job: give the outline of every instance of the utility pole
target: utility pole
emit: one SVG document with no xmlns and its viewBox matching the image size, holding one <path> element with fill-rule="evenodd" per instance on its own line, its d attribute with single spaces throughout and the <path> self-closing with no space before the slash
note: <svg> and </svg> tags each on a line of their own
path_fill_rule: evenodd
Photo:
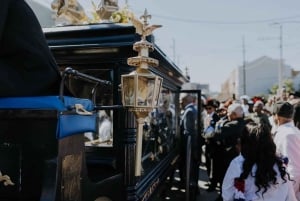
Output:
<svg viewBox="0 0 300 201">
<path fill-rule="evenodd" d="M 280 30 L 279 37 L 279 49 L 280 53 L 279 58 L 280 56 L 279 60 L 278 71 L 278 86 L 277 95 L 280 95 L 280 92 L 283 86 L 282 87 L 283 82 L 282 84 L 283 78 L 283 42 L 282 23 L 276 22 L 271 24 L 272 25 L 278 25 Z"/>
<path fill-rule="evenodd" d="M 180 55 L 177 56 L 177 61 L 176 65 L 179 66 L 180 66 Z"/>
<path fill-rule="evenodd" d="M 278 88 L 277 95 L 282 95 L 280 94 L 283 88 L 283 81 L 284 75 L 283 77 L 284 72 L 283 59 L 283 24 L 290 23 L 300 23 L 300 21 L 286 21 L 282 22 L 275 22 L 270 25 L 278 25 L 280 30 L 279 41 L 280 56 L 279 60 L 278 73 Z"/>
<path fill-rule="evenodd" d="M 245 57 L 246 53 L 245 46 L 245 38 L 243 34 L 242 40 L 243 54 L 243 94 L 246 95 L 246 64 Z"/>
<path fill-rule="evenodd" d="M 171 46 L 173 53 L 173 61 L 176 62 L 176 51 L 175 40 L 173 37 L 172 42 L 172 46 Z"/>
<path fill-rule="evenodd" d="M 279 83 L 278 87 L 280 91 L 282 88 L 282 84 L 283 74 L 282 69 L 283 71 L 282 67 L 283 69 L 283 39 L 282 28 L 282 24 L 278 24 L 280 25 L 280 38 L 279 36 L 280 44 L 279 46 L 280 50 L 280 57 L 279 72 Z"/>
</svg>

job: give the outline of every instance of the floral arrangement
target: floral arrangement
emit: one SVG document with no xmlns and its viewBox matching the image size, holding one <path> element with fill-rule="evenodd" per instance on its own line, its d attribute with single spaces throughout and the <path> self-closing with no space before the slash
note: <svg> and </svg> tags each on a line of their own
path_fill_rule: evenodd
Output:
<svg viewBox="0 0 300 201">
<path fill-rule="evenodd" d="M 234 191 L 234 201 L 245 201 L 245 194 L 244 196 L 245 190 L 245 183 L 244 179 L 236 178 L 234 180 L 235 193 Z"/>
<path fill-rule="evenodd" d="M 113 13 L 112 12 L 111 18 L 110 20 L 115 23 L 127 23 L 129 22 L 128 15 L 129 12 L 127 8 L 126 8 L 119 10 Z"/>
</svg>

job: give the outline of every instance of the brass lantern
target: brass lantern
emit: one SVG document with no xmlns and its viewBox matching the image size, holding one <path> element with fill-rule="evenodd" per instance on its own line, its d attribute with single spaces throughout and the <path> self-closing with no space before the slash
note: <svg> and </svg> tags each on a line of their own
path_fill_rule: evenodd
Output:
<svg viewBox="0 0 300 201">
<path fill-rule="evenodd" d="M 138 52 L 138 56 L 134 57 L 128 58 L 127 63 L 131 66 L 135 66 L 137 69 L 129 74 L 122 75 L 121 79 L 122 93 L 122 102 L 124 107 L 128 108 L 128 110 L 134 112 L 137 122 L 138 126 L 137 131 L 136 150 L 135 165 L 135 176 L 141 176 L 141 163 L 143 127 L 145 117 L 147 117 L 150 111 L 151 111 L 158 105 L 158 101 L 161 88 L 162 84 L 162 78 L 153 74 L 148 70 L 148 66 L 157 67 L 158 65 L 158 60 L 149 57 L 149 51 L 154 51 L 154 46 L 146 40 L 146 36 L 151 34 L 154 29 L 152 28 L 149 32 L 149 27 L 147 23 L 147 18 L 152 17 L 148 15 L 146 9 L 144 15 L 140 17 L 144 19 L 143 23 L 137 19 L 131 14 L 131 20 L 136 28 L 138 33 L 142 35 L 141 41 L 137 42 L 133 45 L 133 50 Z M 156 25 L 156 29 L 161 26 Z M 138 30 L 141 26 L 143 30 Z"/>
<path fill-rule="evenodd" d="M 122 75 L 122 85 L 123 89 L 122 90 L 123 94 L 122 98 L 123 106 L 129 108 L 130 111 L 138 111 L 142 112 L 143 111 L 148 112 L 157 106 L 162 82 L 162 78 L 161 78 L 150 73 L 139 73 L 135 71 L 127 75 Z"/>
</svg>

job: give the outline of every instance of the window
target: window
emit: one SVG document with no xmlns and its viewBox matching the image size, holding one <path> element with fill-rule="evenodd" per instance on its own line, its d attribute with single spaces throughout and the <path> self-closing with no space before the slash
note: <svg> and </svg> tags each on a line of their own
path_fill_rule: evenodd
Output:
<svg viewBox="0 0 300 201">
<path fill-rule="evenodd" d="M 85 134 L 85 145 L 87 146 L 106 147 L 112 147 L 113 145 L 113 111 L 111 110 L 100 110 L 98 111 L 98 115 L 97 122 L 98 120 L 97 128 L 97 132 L 95 133 L 90 133 L 92 132 L 86 133 Z"/>
<path fill-rule="evenodd" d="M 174 95 L 169 89 L 163 88 L 160 95 L 158 107 L 153 110 L 145 120 L 144 128 L 143 133 L 143 157 L 142 155 L 143 166 L 144 170 L 147 166 L 146 164 L 153 162 L 158 161 L 164 157 L 168 152 L 174 148 L 175 144 L 175 137 L 176 121 L 175 112 Z"/>
</svg>

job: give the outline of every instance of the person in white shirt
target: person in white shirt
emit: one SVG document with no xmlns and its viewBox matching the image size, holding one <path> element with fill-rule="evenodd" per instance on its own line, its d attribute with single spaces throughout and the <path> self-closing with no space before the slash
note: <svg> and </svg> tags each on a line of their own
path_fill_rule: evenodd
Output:
<svg viewBox="0 0 300 201">
<path fill-rule="evenodd" d="M 243 109 L 244 113 L 245 118 L 246 117 L 250 114 L 249 109 L 249 104 L 250 98 L 248 97 L 250 96 L 244 95 L 240 97 L 241 105 Z"/>
<path fill-rule="evenodd" d="M 276 146 L 271 135 L 270 128 L 264 124 L 257 124 L 253 122 L 249 122 L 241 134 L 240 141 L 240 145 L 241 151 L 240 155 L 233 159 L 230 164 L 225 175 L 222 187 L 222 193 L 223 201 L 245 200 L 246 201 L 296 201 L 296 199 L 292 183 L 285 169 L 285 165 L 281 159 L 281 158 L 276 155 Z"/>
<path fill-rule="evenodd" d="M 295 125 L 293 119 L 294 111 L 294 107 L 289 102 L 279 101 L 274 104 L 273 113 L 276 115 L 274 116 L 276 124 L 278 125 L 274 139 L 277 148 L 277 152 L 282 158 L 286 158 L 288 161 L 287 167 L 287 171 L 290 175 L 293 181 L 294 188 L 296 195 L 298 201 L 300 201 L 300 150 L 300 133 L 299 129 Z"/>
</svg>

